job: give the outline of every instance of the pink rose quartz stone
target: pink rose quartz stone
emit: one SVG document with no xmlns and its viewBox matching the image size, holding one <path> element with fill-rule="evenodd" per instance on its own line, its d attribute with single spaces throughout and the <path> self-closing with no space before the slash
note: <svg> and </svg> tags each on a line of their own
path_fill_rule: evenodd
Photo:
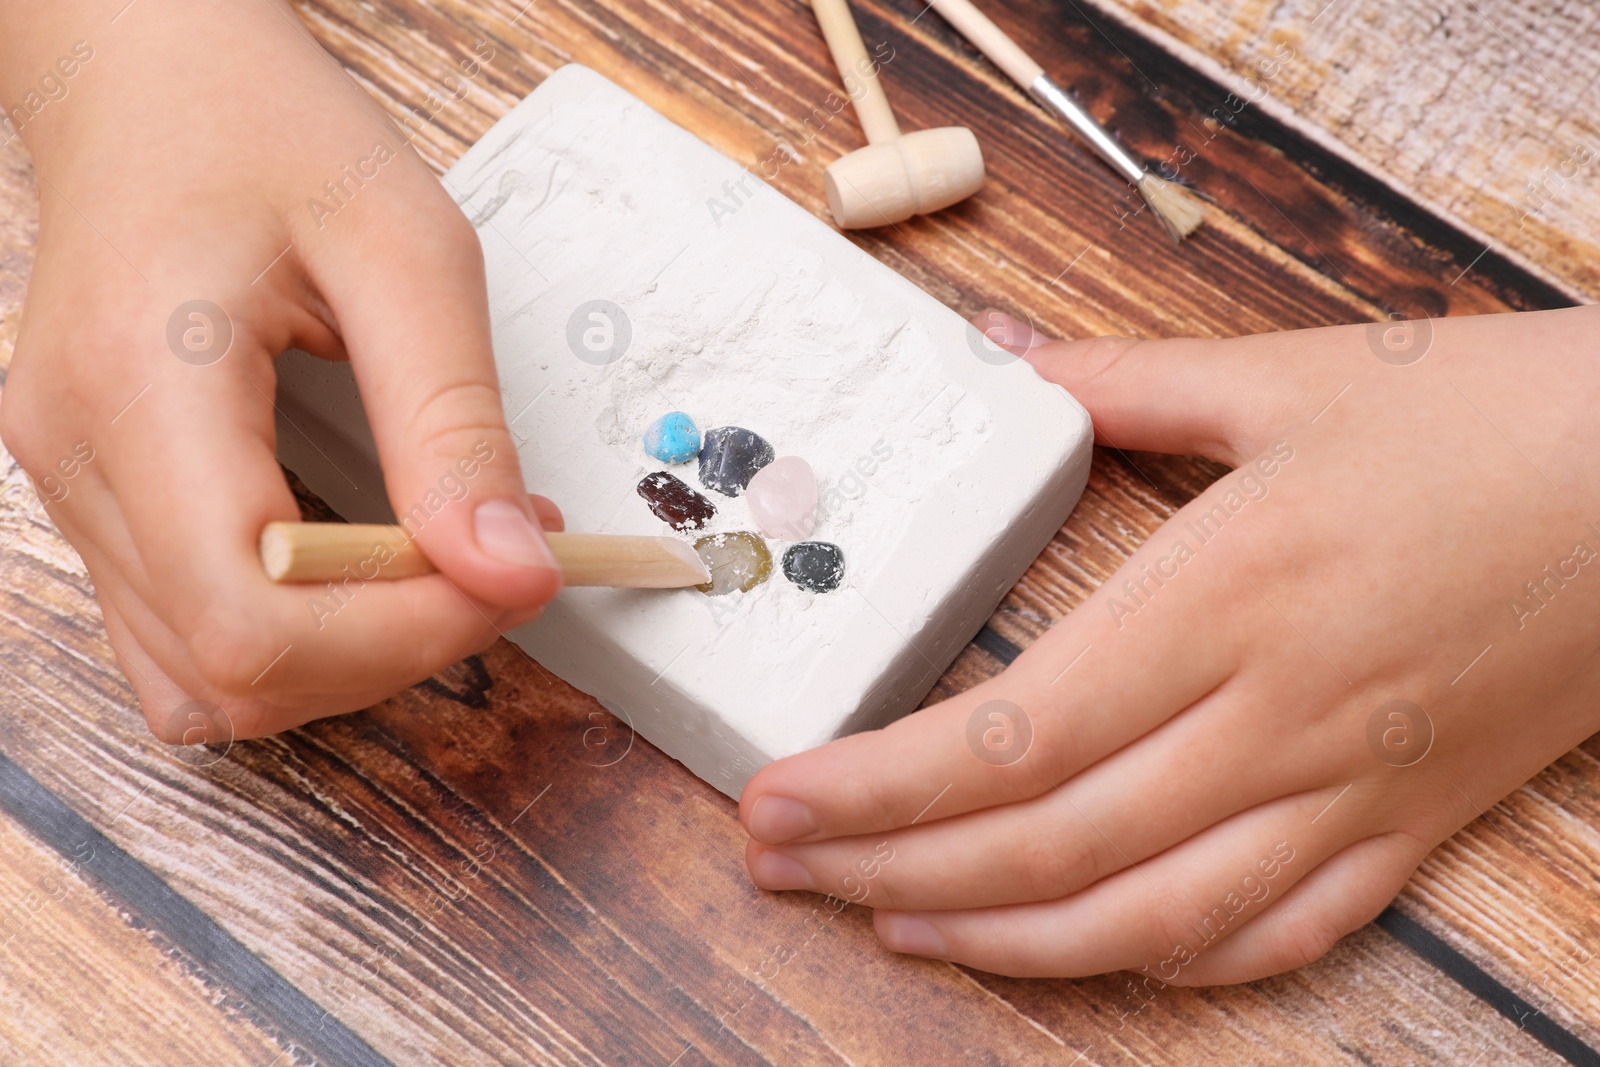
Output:
<svg viewBox="0 0 1600 1067">
<path fill-rule="evenodd" d="M 818 485 L 812 469 L 804 459 L 792 455 L 778 458 L 758 471 L 750 481 L 745 494 L 750 515 L 762 532 L 769 537 L 789 541 L 800 541 L 808 537 L 816 525 L 818 498 Z"/>
</svg>

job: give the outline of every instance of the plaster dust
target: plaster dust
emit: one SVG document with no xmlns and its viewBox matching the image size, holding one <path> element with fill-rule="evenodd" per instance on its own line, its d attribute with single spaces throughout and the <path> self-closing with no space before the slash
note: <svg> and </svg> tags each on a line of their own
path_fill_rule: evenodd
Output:
<svg viewBox="0 0 1600 1067">
<path fill-rule="evenodd" d="M 577 388 L 562 399 L 602 400 L 595 420 L 601 439 L 627 462 L 639 462 L 641 429 L 664 410 L 683 410 L 703 428 L 733 424 L 761 433 L 781 455 L 799 455 L 810 463 L 821 488 L 816 527 L 807 539 L 834 542 L 845 552 L 847 584 L 866 589 L 898 548 L 915 503 L 972 456 L 987 435 L 991 416 L 980 400 L 938 406 L 938 394 L 951 383 L 936 365 L 918 357 L 930 347 L 920 324 L 874 313 L 833 279 L 819 278 L 805 261 L 787 260 L 699 298 L 678 304 L 673 278 L 637 302 L 636 321 L 659 321 L 660 327 L 634 343 L 641 351 L 609 367 L 590 398 Z M 736 639 L 744 650 L 735 663 L 712 665 L 715 670 L 737 669 L 753 689 L 775 663 L 797 661 L 823 666 L 839 613 L 861 610 L 854 600 L 820 600 L 779 576 L 728 602 L 706 606 L 715 615 L 739 611 L 738 627 L 718 626 L 712 650 Z M 700 533 L 756 529 L 744 496 L 730 498 L 700 486 L 692 463 L 670 469 L 715 502 L 717 514 Z M 793 541 L 766 538 L 775 558 Z M 706 321 L 727 324 L 709 338 L 701 332 Z M 545 416 L 581 418 L 578 407 Z M 771 346 L 770 337 L 785 338 L 782 347 Z"/>
<path fill-rule="evenodd" d="M 705 494 L 719 510 L 706 528 L 683 536 L 756 529 L 744 501 L 701 488 L 693 462 L 665 467 L 643 452 L 642 433 L 659 414 L 681 409 L 701 428 L 741 425 L 813 466 L 821 497 L 814 539 L 841 546 L 846 583 L 829 594 L 808 593 L 775 573 L 752 591 L 711 598 L 695 590 L 566 589 L 538 620 L 510 635 L 548 669 L 598 697 L 648 739 L 732 796 L 762 763 L 910 711 L 1066 517 L 1086 478 L 1091 429 L 1081 406 L 1022 364 L 979 359 L 962 319 L 749 174 L 594 72 L 572 65 L 560 70 L 486 134 L 444 178 L 483 240 L 503 398 L 529 486 L 558 502 L 572 531 L 670 535 L 635 492 L 642 476 L 664 468 Z M 280 361 L 281 407 L 304 420 L 317 447 L 303 448 L 292 431 L 279 434 L 282 459 L 348 519 L 369 520 L 383 508 L 373 449 L 344 367 L 289 353 Z M 319 469 L 323 455 L 360 468 L 346 479 Z M 582 336 L 593 325 L 602 343 L 597 352 Z M 790 542 L 767 538 L 775 560 Z"/>
</svg>

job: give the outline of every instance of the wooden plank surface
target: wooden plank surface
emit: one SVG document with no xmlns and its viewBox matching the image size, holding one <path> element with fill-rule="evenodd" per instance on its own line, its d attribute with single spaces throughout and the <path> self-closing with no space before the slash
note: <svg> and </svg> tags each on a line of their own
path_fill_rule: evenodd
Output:
<svg viewBox="0 0 1600 1067">
<path fill-rule="evenodd" d="M 146 1056 L 151 1048 L 143 1034 L 158 1033 L 168 1062 L 248 1065 L 266 1063 L 280 1052 L 271 1035 L 261 1032 L 236 1005 L 229 1005 L 182 960 L 169 957 L 157 941 L 121 921 L 82 876 L 82 869 L 96 860 L 93 847 L 84 841 L 64 856 L 39 843 L 14 823 L 0 820 L 0 909 L 0 989 L 4 989 L 4 1027 L 0 1027 L 0 1063 L 123 1064 Z"/>
<path fill-rule="evenodd" d="M 1587 302 L 1600 298 L 1600 133 L 1593 104 L 1600 67 L 1600 8 L 1588 0 L 1557 0 L 1534 4 L 1472 0 L 1448 4 L 1411 0 L 1086 0 L 1095 9 L 1143 33 L 1227 85 L 1238 97 L 1215 112 L 1225 122 L 1239 101 L 1247 101 L 1359 165 L 1481 238 L 1480 246 L 1511 251 L 1525 267 Z M 1180 135 L 1202 142 L 1215 126 L 1200 119 L 1202 128 Z"/>
<path fill-rule="evenodd" d="M 135 973 L 151 1018 L 177 1004 L 207 1015 L 192 1033 L 217 1031 L 215 1060 L 277 1043 L 251 1062 L 542 1063 L 1195 1063 L 1559 1063 L 1548 1031 L 1600 1048 L 1594 890 L 1600 883 L 1600 749 L 1593 740 L 1438 850 L 1407 889 L 1400 910 L 1540 1014 L 1519 1024 L 1397 938 L 1370 927 L 1303 972 L 1246 987 L 1140 996 L 1122 975 L 1075 982 L 1015 981 L 884 954 L 860 908 L 833 915 L 813 896 L 764 894 L 748 886 L 733 805 L 505 643 L 369 711 L 234 748 L 200 767 L 147 736 L 111 657 L 81 564 L 43 518 L 19 510 L 21 473 L 9 463 L 0 486 L 0 745 L 23 795 L 0 832 L 10 884 L 31 884 L 51 835 L 38 816 L 52 800 L 104 841 L 104 855 L 158 877 L 102 876 L 75 898 L 82 959 L 105 958 L 98 981 Z M 1187 169 L 1223 209 L 1201 238 L 1177 253 L 1146 217 L 1123 224 L 1127 191 L 917 3 L 857 4 L 865 37 L 896 49 L 885 76 L 905 127 L 972 124 L 983 141 L 992 178 L 982 196 L 940 216 L 856 239 L 959 311 L 1002 305 L 1059 334 L 1220 335 L 1383 317 L 1388 312 L 1462 313 L 1554 305 L 1563 295 L 1492 251 L 1458 278 L 1481 247 L 1287 130 L 1236 124 Z M 398 117 L 419 104 L 481 39 L 497 49 L 466 97 L 440 111 L 417 145 L 440 170 L 556 65 L 576 59 L 599 69 L 737 160 L 756 165 L 785 142 L 799 151 L 772 184 L 821 215 L 821 166 L 861 141 L 847 112 L 807 143 L 803 121 L 836 87 L 804 4 L 765 0 L 730 9 L 683 0 L 379 3 L 334 2 L 299 6 L 313 33 Z M 971 686 L 1076 605 L 1219 469 L 1202 461 L 1101 450 L 1078 511 L 929 698 Z M 1165 159 L 1174 131 L 1208 114 L 1224 90 L 1126 33 L 1103 34 L 1071 4 L 1034 6 L 991 4 L 1142 155 Z M 14 146 L 0 157 L 0 352 L 9 357 L 37 220 L 30 169 Z M 0 1038 L 31 1049 L 27 1018 L 81 1018 L 102 1003 L 90 980 L 18 986 Z M 193 1062 L 188 1033 L 157 1025 L 138 1032 L 125 1054 L 136 1061 Z"/>
</svg>

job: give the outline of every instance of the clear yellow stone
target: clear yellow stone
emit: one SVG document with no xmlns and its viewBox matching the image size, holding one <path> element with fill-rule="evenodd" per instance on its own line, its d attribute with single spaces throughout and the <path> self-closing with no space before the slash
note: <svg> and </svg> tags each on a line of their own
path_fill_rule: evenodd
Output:
<svg viewBox="0 0 1600 1067">
<path fill-rule="evenodd" d="M 764 541 L 753 533 L 741 531 L 708 535 L 697 539 L 693 546 L 711 573 L 711 581 L 695 587 L 708 595 L 718 596 L 737 591 L 748 591 L 768 579 L 773 569 L 772 556 Z"/>
</svg>

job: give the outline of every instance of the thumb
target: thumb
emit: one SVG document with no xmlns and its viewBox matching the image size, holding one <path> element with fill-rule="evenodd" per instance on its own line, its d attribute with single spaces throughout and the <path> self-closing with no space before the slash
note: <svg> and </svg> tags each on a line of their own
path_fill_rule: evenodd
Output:
<svg viewBox="0 0 1600 1067">
<path fill-rule="evenodd" d="M 1027 360 L 1044 379 L 1066 388 L 1089 410 L 1098 443 L 1126 449 L 1200 455 L 1234 465 L 1265 448 L 1278 433 L 1310 416 L 1316 406 L 1306 409 L 1333 351 L 1350 340 L 1347 327 L 1221 339 L 1140 340 L 1115 336 L 1065 341 L 1048 339 L 1028 323 L 991 308 L 972 319 L 975 326 L 997 345 Z"/>
<path fill-rule="evenodd" d="M 503 608 L 525 611 L 547 602 L 560 588 L 561 576 L 524 483 L 514 443 L 506 423 L 492 351 L 482 253 L 476 234 L 442 189 L 434 186 L 395 208 L 405 214 L 405 225 L 367 225 L 327 250 L 331 267 L 317 280 L 340 326 L 369 417 L 396 521 L 412 535 L 434 565 L 468 597 Z"/>
</svg>

